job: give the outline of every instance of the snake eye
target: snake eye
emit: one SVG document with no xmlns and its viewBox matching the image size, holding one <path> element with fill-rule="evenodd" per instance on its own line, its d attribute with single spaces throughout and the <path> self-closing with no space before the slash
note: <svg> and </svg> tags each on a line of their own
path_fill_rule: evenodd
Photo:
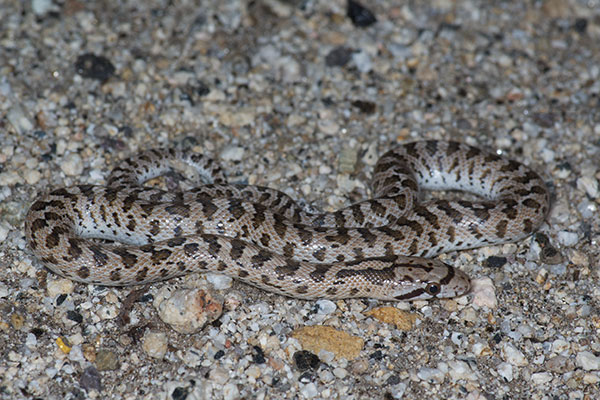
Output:
<svg viewBox="0 0 600 400">
<path fill-rule="evenodd" d="M 441 289 L 441 287 L 439 283 L 433 282 L 427 285 L 425 289 L 429 295 L 435 296 L 440 293 Z"/>
</svg>

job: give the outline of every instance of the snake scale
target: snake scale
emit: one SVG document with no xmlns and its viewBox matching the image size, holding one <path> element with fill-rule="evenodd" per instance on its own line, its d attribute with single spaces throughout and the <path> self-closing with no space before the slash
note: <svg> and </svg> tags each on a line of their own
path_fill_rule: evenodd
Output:
<svg viewBox="0 0 600 400">
<path fill-rule="evenodd" d="M 101 285 L 120 286 L 155 282 L 198 271 L 217 271 L 271 292 L 302 299 L 367 297 L 388 300 L 409 300 L 462 295 L 470 289 L 470 281 L 464 273 L 432 257 L 445 252 L 519 240 L 534 232 L 543 222 L 549 210 L 549 195 L 546 185 L 536 173 L 524 165 L 461 143 L 431 140 L 402 144 L 384 154 L 373 168 L 372 198 L 332 213 L 310 214 L 284 193 L 264 187 L 227 184 L 222 170 L 214 160 L 202 154 L 173 150 L 150 150 L 122 162 L 112 171 L 105 186 L 80 185 L 54 190 L 37 198 L 28 212 L 25 222 L 26 237 L 33 254 L 55 273 L 77 281 Z M 166 191 L 142 185 L 146 180 L 163 175 L 178 163 L 188 164 L 208 183 L 187 191 Z M 434 199 L 420 202 L 420 190 L 461 190 L 480 195 L 477 201 Z"/>
</svg>

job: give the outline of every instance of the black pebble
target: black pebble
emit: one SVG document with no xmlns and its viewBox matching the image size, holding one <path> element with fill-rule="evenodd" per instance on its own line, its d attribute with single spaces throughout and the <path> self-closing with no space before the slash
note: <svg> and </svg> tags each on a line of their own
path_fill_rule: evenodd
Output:
<svg viewBox="0 0 600 400">
<path fill-rule="evenodd" d="M 73 321 L 77 323 L 81 323 L 83 320 L 83 318 L 81 314 L 75 311 L 68 310 L 66 315 L 68 319 Z"/>
<path fill-rule="evenodd" d="M 34 136 L 36 136 L 37 139 L 42 139 L 46 137 L 47 135 L 46 131 L 42 130 L 37 130 L 33 132 Z"/>
<path fill-rule="evenodd" d="M 97 369 L 92 366 L 88 366 L 90 367 L 85 368 L 80 377 L 79 383 L 82 389 L 88 391 L 93 389 L 99 392 L 102 390 L 101 376 Z"/>
<path fill-rule="evenodd" d="M 102 56 L 97 56 L 89 52 L 78 57 L 75 64 L 76 72 L 84 78 L 89 78 L 98 80 L 103 82 L 109 79 L 115 73 L 115 68 L 111 62 L 106 58 Z"/>
<path fill-rule="evenodd" d="M 351 59 L 354 50 L 350 48 L 341 46 L 335 48 L 328 53 L 325 58 L 325 62 L 326 66 L 332 67 L 337 66 L 341 67 L 347 64 Z"/>
<path fill-rule="evenodd" d="M 293 358 L 297 369 L 301 371 L 309 370 L 315 370 L 319 367 L 320 363 L 320 359 L 316 355 L 309 351 L 302 350 L 294 353 Z"/>
<path fill-rule="evenodd" d="M 507 263 L 507 257 L 491 256 L 486 261 L 487 266 L 491 268 L 499 268 L 503 266 Z"/>
<path fill-rule="evenodd" d="M 221 358 L 225 355 L 225 352 L 222 350 L 218 350 L 214 355 L 214 359 L 217 360 Z"/>
<path fill-rule="evenodd" d="M 171 395 L 172 399 L 175 400 L 185 400 L 187 397 L 189 393 L 189 389 L 187 388 L 178 387 L 173 390 L 173 391 Z"/>
<path fill-rule="evenodd" d="M 130 138 L 133 136 L 133 129 L 129 126 L 122 126 L 118 128 L 119 133 L 120 133 L 124 136 Z"/>
<path fill-rule="evenodd" d="M 369 357 L 370 359 L 379 360 L 383 359 L 384 355 L 383 355 L 382 351 L 378 350 L 372 353 L 371 353 Z"/>
<path fill-rule="evenodd" d="M 586 31 L 588 24 L 588 23 L 587 19 L 583 18 L 578 18 L 575 20 L 574 27 L 575 31 L 581 34 L 584 34 Z"/>
<path fill-rule="evenodd" d="M 154 298 L 152 294 L 146 294 L 142 296 L 141 296 L 138 302 L 142 303 L 146 303 L 151 302 L 155 299 Z"/>
<path fill-rule="evenodd" d="M 358 27 L 367 27 L 375 23 L 377 20 L 373 13 L 368 9 L 359 3 L 351 0 L 348 0 L 347 7 L 347 15 L 351 20 L 354 25 Z"/>
<path fill-rule="evenodd" d="M 208 85 L 205 83 L 201 81 L 200 80 L 195 88 L 197 95 L 202 97 L 210 93 L 210 89 Z"/>
<path fill-rule="evenodd" d="M 253 362 L 257 364 L 262 364 L 266 362 L 264 353 L 262 349 L 258 346 L 254 346 L 253 348 L 255 352 L 255 353 L 253 356 Z"/>
<path fill-rule="evenodd" d="M 304 383 L 308 383 L 315 380 L 316 379 L 315 374 L 311 371 L 306 371 L 300 375 L 298 379 L 300 382 Z"/>
<path fill-rule="evenodd" d="M 496 344 L 498 344 L 500 343 L 502 339 L 502 335 L 500 333 L 496 333 L 492 338 L 491 340 Z"/>
<path fill-rule="evenodd" d="M 360 100 L 356 100 L 351 103 L 354 107 L 356 107 L 362 112 L 366 114 L 371 114 L 375 112 L 376 108 L 376 104 L 372 102 L 368 101 Z"/>
<path fill-rule="evenodd" d="M 33 333 L 38 339 L 46 332 L 43 329 L 39 328 L 34 328 L 29 332 Z"/>
<path fill-rule="evenodd" d="M 66 300 L 67 296 L 67 295 L 63 293 L 63 294 L 58 295 L 56 299 L 56 305 L 59 306 Z"/>
</svg>

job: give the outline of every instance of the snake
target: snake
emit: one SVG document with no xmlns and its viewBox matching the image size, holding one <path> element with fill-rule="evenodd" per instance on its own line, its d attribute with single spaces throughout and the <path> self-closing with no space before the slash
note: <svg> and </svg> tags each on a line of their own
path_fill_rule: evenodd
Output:
<svg viewBox="0 0 600 400">
<path fill-rule="evenodd" d="M 124 286 L 153 283 L 195 272 L 221 273 L 269 292 L 300 299 L 328 299 L 369 298 L 392 301 L 456 297 L 470 292 L 470 279 L 464 272 L 436 258 L 441 253 L 517 241 L 535 232 L 544 221 L 550 209 L 549 191 L 543 179 L 526 165 L 460 142 L 424 140 L 397 145 L 382 155 L 374 166 L 370 198 L 332 212 L 311 213 L 286 194 L 272 188 L 227 182 L 223 169 L 211 155 L 172 148 L 146 150 L 117 164 L 103 185 L 83 184 L 55 189 L 39 196 L 30 207 L 25 218 L 25 238 L 34 256 L 54 273 L 81 283 L 111 286 Z M 189 168 L 201 183 L 189 190 L 176 189 L 168 190 L 144 184 L 149 180 L 183 168 Z M 469 199 L 422 198 L 425 190 L 470 192 Z"/>
</svg>

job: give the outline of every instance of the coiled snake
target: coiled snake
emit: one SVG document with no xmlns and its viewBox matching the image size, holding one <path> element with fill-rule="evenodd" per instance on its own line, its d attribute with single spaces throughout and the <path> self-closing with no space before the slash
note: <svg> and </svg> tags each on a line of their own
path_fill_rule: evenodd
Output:
<svg viewBox="0 0 600 400">
<path fill-rule="evenodd" d="M 222 170 L 212 159 L 203 155 L 173 150 L 149 150 L 118 165 L 109 176 L 106 186 L 81 185 L 57 189 L 38 198 L 30 208 L 25 221 L 25 231 L 28 243 L 35 256 L 55 273 L 80 282 L 116 286 L 155 282 L 197 271 L 218 271 L 268 291 L 302 299 L 368 297 L 386 300 L 407 300 L 461 295 L 469 290 L 469 280 L 463 272 L 430 257 L 445 252 L 513 241 L 526 237 L 541 225 L 549 209 L 548 188 L 537 174 L 522 164 L 461 143 L 429 140 L 404 144 L 385 153 L 375 166 L 372 186 L 373 198 L 332 213 L 308 214 L 285 194 L 269 188 L 226 184 Z M 190 165 L 212 183 L 184 192 L 171 192 L 143 186 L 143 182 L 166 173 L 178 160 Z M 436 190 L 461 190 L 475 193 L 483 198 L 477 201 L 419 200 L 419 189 Z"/>
</svg>

